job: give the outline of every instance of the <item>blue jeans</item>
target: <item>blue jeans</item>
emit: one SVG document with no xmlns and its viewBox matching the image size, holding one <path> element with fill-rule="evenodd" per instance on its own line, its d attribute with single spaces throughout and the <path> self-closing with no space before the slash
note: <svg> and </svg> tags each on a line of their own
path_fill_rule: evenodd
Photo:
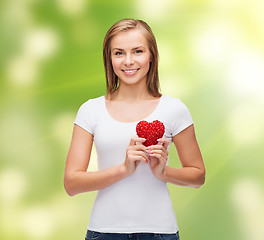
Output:
<svg viewBox="0 0 264 240">
<path fill-rule="evenodd" d="M 86 235 L 85 240 L 180 240 L 178 232 L 173 234 L 168 234 L 150 233 L 133 233 L 129 234 L 117 233 L 102 233 L 88 230 Z"/>
</svg>

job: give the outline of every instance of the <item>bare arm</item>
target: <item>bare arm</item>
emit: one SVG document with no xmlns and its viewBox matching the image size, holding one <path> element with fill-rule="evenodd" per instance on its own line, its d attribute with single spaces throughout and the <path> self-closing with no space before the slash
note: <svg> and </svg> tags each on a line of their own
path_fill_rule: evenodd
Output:
<svg viewBox="0 0 264 240">
<path fill-rule="evenodd" d="M 155 176 L 162 180 L 176 185 L 183 186 L 187 186 L 191 187 L 198 188 L 204 184 L 205 178 L 205 169 L 203 161 L 197 141 L 195 136 L 193 124 L 172 138 L 175 145 L 181 162 L 182 168 L 177 168 L 171 167 L 166 165 L 168 154 L 167 147 L 169 143 L 168 139 L 159 139 L 159 142 L 163 145 L 153 145 L 147 148 L 147 151 L 151 158 L 150 165 Z"/>
<path fill-rule="evenodd" d="M 194 126 L 192 125 L 173 137 L 173 141 L 175 145 L 181 162 L 182 168 L 174 168 L 169 166 L 165 166 L 162 176 L 162 179 L 167 182 L 177 185 L 183 186 L 187 186 L 197 188 L 201 187 L 205 181 L 205 169 L 202 157 L 195 135 Z"/>
<path fill-rule="evenodd" d="M 102 171 L 94 172 L 86 172 L 89 164 L 93 141 L 93 135 L 80 127 L 78 125 L 74 125 L 73 134 L 71 143 L 66 162 L 64 180 L 64 186 L 67 193 L 71 196 L 75 195 L 79 193 L 97 190 L 104 188 L 112 184 L 125 177 L 125 173 L 121 165 L 116 166 Z"/>
<path fill-rule="evenodd" d="M 95 172 L 86 172 L 89 164 L 93 141 L 93 135 L 80 127 L 78 125 L 74 125 L 73 134 L 71 143 L 66 162 L 64 178 L 64 186 L 67 193 L 71 196 L 73 196 L 79 193 L 86 192 L 103 189 L 128 176 L 134 172 L 139 161 L 147 161 L 147 157 L 143 155 L 144 152 L 143 145 L 136 145 L 136 141 L 131 141 L 130 145 L 134 145 L 128 147 L 126 159 L 123 164 L 118 165 L 107 169 Z M 130 148 L 135 151 L 131 154 Z M 143 140 L 137 139 L 138 142 Z"/>
</svg>

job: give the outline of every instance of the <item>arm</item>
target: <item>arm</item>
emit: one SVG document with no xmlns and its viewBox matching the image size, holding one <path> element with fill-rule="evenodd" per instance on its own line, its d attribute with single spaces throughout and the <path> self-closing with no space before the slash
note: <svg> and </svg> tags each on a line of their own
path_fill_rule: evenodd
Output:
<svg viewBox="0 0 264 240">
<path fill-rule="evenodd" d="M 202 157 L 195 135 L 194 126 L 192 125 L 173 137 L 173 141 L 175 145 L 181 162 L 182 168 L 177 169 L 169 166 L 165 166 L 162 176 L 163 180 L 170 183 L 182 186 L 187 186 L 197 188 L 201 187 L 205 181 L 205 169 Z"/>
<path fill-rule="evenodd" d="M 158 140 L 164 144 L 162 145 L 154 145 L 148 148 L 151 149 L 146 151 L 152 156 L 151 164 L 150 164 L 153 172 L 157 177 L 166 182 L 181 186 L 187 186 L 191 187 L 198 188 L 204 184 L 205 178 L 205 169 L 203 161 L 198 144 L 196 139 L 193 124 L 178 134 L 173 137 L 173 141 L 175 145 L 181 162 L 182 168 L 174 168 L 166 165 L 168 154 L 167 150 L 168 142 L 167 138 Z"/>
<path fill-rule="evenodd" d="M 93 135 L 80 127 L 78 125 L 74 125 L 73 134 L 71 143 L 66 162 L 64 180 L 64 186 L 67 193 L 71 196 L 84 192 L 92 191 L 104 188 L 112 184 L 125 177 L 125 173 L 120 165 L 110 168 L 106 170 L 95 172 L 86 172 L 89 164 L 93 141 Z"/>
<path fill-rule="evenodd" d="M 131 141 L 130 146 L 134 151 L 132 155 L 128 149 L 125 163 L 103 170 L 95 172 L 86 172 L 89 164 L 91 152 L 93 141 L 93 135 L 80 127 L 78 125 L 74 125 L 73 134 L 71 143 L 66 162 L 64 178 L 64 186 L 66 191 L 68 195 L 73 196 L 79 193 L 97 190 L 105 188 L 128 176 L 133 173 L 137 165 L 137 161 L 147 161 L 147 157 L 142 156 L 144 152 L 141 148 L 143 148 L 143 145 L 136 145 L 136 141 Z M 137 141 L 142 141 L 144 140 L 137 139 Z"/>
</svg>

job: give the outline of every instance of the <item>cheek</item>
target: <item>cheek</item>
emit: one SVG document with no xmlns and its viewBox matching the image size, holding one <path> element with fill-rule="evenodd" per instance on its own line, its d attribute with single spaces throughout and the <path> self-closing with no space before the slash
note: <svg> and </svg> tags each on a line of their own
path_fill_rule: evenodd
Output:
<svg viewBox="0 0 264 240">
<path fill-rule="evenodd" d="M 116 58 L 112 59 L 112 66 L 116 68 L 120 67 L 121 63 L 121 60 L 119 59 L 114 59 Z"/>
<path fill-rule="evenodd" d="M 142 62 L 142 65 L 147 66 L 145 67 L 149 66 L 149 65 L 151 61 L 151 57 L 149 56 L 145 57 L 144 56 L 144 60 L 143 58 L 141 62 Z"/>
<path fill-rule="evenodd" d="M 112 61 L 112 66 L 115 73 L 116 73 L 116 72 L 118 69 L 119 64 L 118 61 L 115 60 L 115 59 L 112 59 L 111 63 Z"/>
<path fill-rule="evenodd" d="M 148 58 L 144 58 L 146 59 L 142 60 L 141 65 L 145 67 L 145 68 L 149 68 L 150 66 L 150 59 Z"/>
</svg>

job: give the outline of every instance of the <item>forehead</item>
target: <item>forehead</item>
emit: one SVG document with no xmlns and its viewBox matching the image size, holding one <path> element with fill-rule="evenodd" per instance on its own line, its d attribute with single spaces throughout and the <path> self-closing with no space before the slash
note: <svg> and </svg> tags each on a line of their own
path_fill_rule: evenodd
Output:
<svg viewBox="0 0 264 240">
<path fill-rule="evenodd" d="M 114 36 L 111 42 L 111 49 L 117 48 L 124 49 L 131 49 L 135 48 L 139 46 L 148 47 L 148 43 L 146 38 L 140 29 L 134 29 L 125 32 L 121 32 Z"/>
</svg>

